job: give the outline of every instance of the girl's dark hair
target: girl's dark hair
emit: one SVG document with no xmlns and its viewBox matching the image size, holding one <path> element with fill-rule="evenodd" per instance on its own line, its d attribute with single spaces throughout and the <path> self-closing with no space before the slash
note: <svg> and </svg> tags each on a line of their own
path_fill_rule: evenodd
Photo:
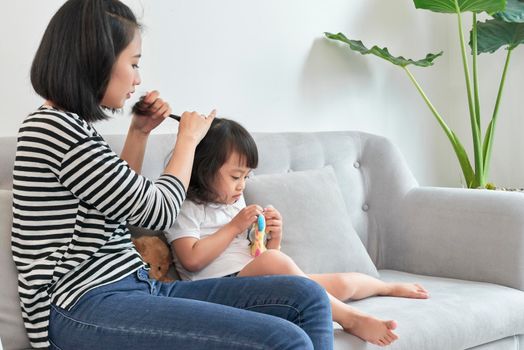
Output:
<svg viewBox="0 0 524 350">
<path fill-rule="evenodd" d="M 220 118 L 215 118 L 209 130 L 206 135 L 196 148 L 190 183 L 187 193 L 187 198 L 195 202 L 203 204 L 217 201 L 218 194 L 213 190 L 213 185 L 219 170 L 233 152 L 237 152 L 247 167 L 253 169 L 258 166 L 258 152 L 256 144 L 254 140 L 247 130 L 237 122 L 228 119 Z"/>
<path fill-rule="evenodd" d="M 53 102 L 61 109 L 75 113 L 88 122 L 103 120 L 108 118 L 100 104 L 107 88 L 110 79 L 112 68 L 118 56 L 129 44 L 133 39 L 135 32 L 140 26 L 132 11 L 124 4 L 117 0 L 69 0 L 58 10 L 49 23 L 33 61 L 31 69 L 31 82 L 35 91 L 44 98 Z"/>
</svg>

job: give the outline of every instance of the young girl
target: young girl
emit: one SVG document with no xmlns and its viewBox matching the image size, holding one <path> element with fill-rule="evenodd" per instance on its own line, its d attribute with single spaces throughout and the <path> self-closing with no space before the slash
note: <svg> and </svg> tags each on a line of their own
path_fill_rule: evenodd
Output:
<svg viewBox="0 0 524 350">
<path fill-rule="evenodd" d="M 139 175 L 149 133 L 170 114 L 171 108 L 153 91 L 143 98 L 149 109 L 133 115 L 121 157 L 115 154 L 93 127 L 94 122 L 108 118 L 104 111 L 121 108 L 141 81 L 138 68 L 142 52 L 140 26 L 131 10 L 119 0 L 68 0 L 55 14 L 48 25 L 32 65 L 31 82 L 37 93 L 45 99 L 44 104 L 27 117 L 20 128 L 13 174 L 13 211 L 12 250 L 19 277 L 19 293 L 24 323 L 33 348 L 58 349 L 156 349 L 259 349 L 261 344 L 270 349 L 333 349 L 333 333 L 329 300 L 324 290 L 308 280 L 294 276 L 276 276 L 272 279 L 254 277 L 247 283 L 233 279 L 211 279 L 204 281 L 165 283 L 150 279 L 144 263 L 131 241 L 127 224 L 153 229 L 164 229 L 172 225 L 185 198 L 196 146 L 210 127 L 214 112 L 207 116 L 194 112 L 184 112 L 180 122 L 174 152 L 163 173 L 155 182 Z M 273 291 L 275 283 L 286 295 Z"/>
<path fill-rule="evenodd" d="M 264 209 L 258 205 L 246 206 L 242 195 L 248 175 L 258 164 L 258 154 L 255 142 L 248 132 L 239 124 L 230 120 L 216 118 L 207 134 L 197 148 L 187 198 L 182 207 L 177 222 L 166 234 L 174 252 L 175 265 L 182 279 L 189 280 L 198 280 L 215 277 L 250 276 L 283 274 L 309 277 L 323 286 L 330 296 L 333 320 L 337 322 L 348 332 L 377 345 L 387 345 L 397 339 L 397 335 L 392 331 L 397 327 L 395 321 L 383 321 L 362 313 L 342 302 L 349 299 L 360 299 L 375 295 L 383 295 L 414 298 L 428 298 L 428 292 L 418 284 L 398 283 L 386 283 L 361 273 L 342 273 L 306 275 L 291 259 L 279 250 L 282 237 L 282 218 L 277 209 L 270 207 Z M 271 238 L 266 242 L 268 250 L 255 258 L 251 257 L 248 238 L 248 230 L 257 219 L 257 215 L 264 215 L 267 224 L 266 229 Z"/>
</svg>

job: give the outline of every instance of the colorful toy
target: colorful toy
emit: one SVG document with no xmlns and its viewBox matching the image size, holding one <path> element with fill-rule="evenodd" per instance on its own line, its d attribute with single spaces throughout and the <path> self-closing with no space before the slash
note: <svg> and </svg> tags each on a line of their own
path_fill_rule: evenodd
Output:
<svg viewBox="0 0 524 350">
<path fill-rule="evenodd" d="M 266 235 L 266 224 L 264 215 L 259 215 L 257 222 L 253 224 L 251 231 L 252 236 L 251 243 L 251 256 L 257 257 L 268 249 L 265 247 Z"/>
</svg>

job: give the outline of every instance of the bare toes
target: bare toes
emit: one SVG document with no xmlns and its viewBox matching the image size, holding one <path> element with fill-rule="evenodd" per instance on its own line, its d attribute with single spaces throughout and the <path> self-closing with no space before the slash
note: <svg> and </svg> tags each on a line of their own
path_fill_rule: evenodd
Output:
<svg viewBox="0 0 524 350">
<path fill-rule="evenodd" d="M 387 339 L 391 342 L 392 342 L 398 339 L 398 336 L 396 334 L 391 332 L 391 333 L 386 335 Z"/>
<path fill-rule="evenodd" d="M 415 298 L 422 299 L 426 299 L 428 298 L 428 294 L 423 292 L 416 292 L 414 296 Z"/>
<path fill-rule="evenodd" d="M 397 324 L 396 321 L 392 320 L 388 321 L 385 322 L 386 327 L 390 330 L 393 330 L 397 328 Z"/>
<path fill-rule="evenodd" d="M 384 339 L 380 339 L 379 342 L 381 346 L 386 346 L 390 344 L 391 342 L 390 343 L 387 339 L 383 338 Z"/>
<path fill-rule="evenodd" d="M 428 292 L 424 287 L 419 284 L 415 284 L 415 286 L 419 288 L 419 290 L 421 290 L 427 293 Z"/>
</svg>

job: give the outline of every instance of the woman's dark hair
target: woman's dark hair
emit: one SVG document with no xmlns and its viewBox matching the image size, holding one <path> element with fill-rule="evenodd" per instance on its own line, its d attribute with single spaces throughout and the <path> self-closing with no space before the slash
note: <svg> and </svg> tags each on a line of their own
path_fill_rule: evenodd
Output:
<svg viewBox="0 0 524 350">
<path fill-rule="evenodd" d="M 100 104 L 107 88 L 110 79 L 112 68 L 118 56 L 129 44 L 133 39 L 136 29 L 141 27 L 132 11 L 124 4 L 117 0 L 69 0 L 58 10 L 49 23 L 33 61 L 31 69 L 31 82 L 36 92 L 42 97 L 55 103 L 58 108 L 75 113 L 88 122 L 103 120 L 108 118 Z"/>
<path fill-rule="evenodd" d="M 213 185 L 219 170 L 233 152 L 237 152 L 247 167 L 253 169 L 258 166 L 258 152 L 256 144 L 254 140 L 247 130 L 237 122 L 228 119 L 220 118 L 215 118 L 209 130 L 206 135 L 196 148 L 194 160 L 190 182 L 187 194 L 187 198 L 198 203 L 202 203 L 216 202 L 218 194 L 213 189 Z"/>
</svg>

